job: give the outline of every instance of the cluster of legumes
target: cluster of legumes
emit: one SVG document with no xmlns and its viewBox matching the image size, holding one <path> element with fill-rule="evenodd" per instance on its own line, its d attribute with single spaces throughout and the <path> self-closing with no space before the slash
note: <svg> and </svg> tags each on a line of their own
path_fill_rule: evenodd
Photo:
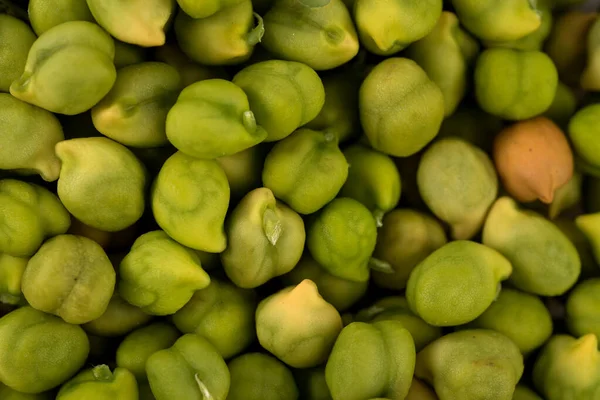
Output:
<svg viewBox="0 0 600 400">
<path fill-rule="evenodd" d="M 0 0 L 0 400 L 125 400 L 600 400 L 600 50 L 600 15 L 595 7 L 571 0 Z"/>
</svg>

